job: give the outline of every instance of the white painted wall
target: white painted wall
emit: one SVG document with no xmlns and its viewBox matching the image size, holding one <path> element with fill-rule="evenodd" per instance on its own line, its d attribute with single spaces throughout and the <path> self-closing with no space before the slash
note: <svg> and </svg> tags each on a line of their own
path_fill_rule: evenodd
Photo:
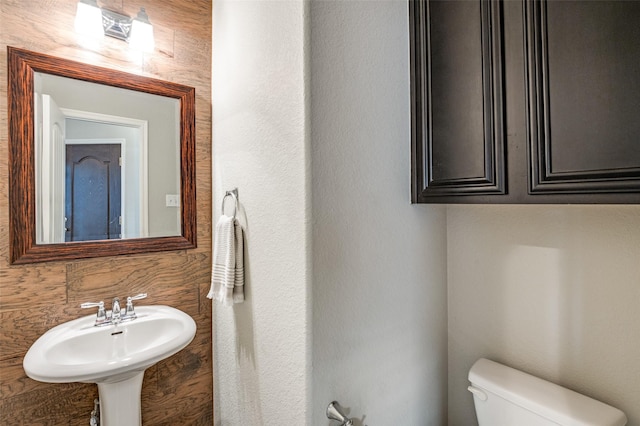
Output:
<svg viewBox="0 0 640 426">
<path fill-rule="evenodd" d="M 323 411 L 334 397 L 350 408 L 350 414 L 372 425 L 396 424 L 400 415 L 406 425 L 439 425 L 446 414 L 446 224 L 445 207 L 409 205 L 410 134 L 408 76 L 407 6 L 405 1 L 367 2 L 236 1 L 218 0 L 214 3 L 213 64 L 213 133 L 214 213 L 217 220 L 223 191 L 238 186 L 247 228 L 247 302 L 232 308 L 214 307 L 215 424 L 227 426 L 329 424 Z M 308 93 L 313 97 L 312 112 L 308 107 Z"/>
<path fill-rule="evenodd" d="M 355 2 L 351 1 L 311 1 L 311 88 L 313 244 L 313 402 L 312 425 L 330 425 L 324 413 L 328 403 L 336 399 L 349 409 L 349 415 L 361 420 L 356 424 L 422 426 L 444 424 L 446 415 L 446 211 L 444 206 L 410 206 L 410 111 L 408 61 L 408 10 L 406 1 Z"/>
<path fill-rule="evenodd" d="M 280 2 L 215 0 L 213 16 L 213 145 L 214 216 L 217 221 L 224 192 L 238 186 L 246 232 L 246 302 L 232 307 L 214 306 L 214 364 L 215 424 L 227 426 L 290 425 L 308 424 L 310 416 L 310 290 L 311 272 L 310 249 L 310 181 L 307 65 L 307 4 L 297 1 Z"/>
<path fill-rule="evenodd" d="M 468 370 L 478 357 L 487 357 L 568 387 L 617 407 L 627 414 L 630 426 L 640 425 L 640 248 L 640 206 L 449 206 L 447 214 L 449 329 L 449 425 L 476 425 L 471 395 L 466 391 Z"/>
</svg>

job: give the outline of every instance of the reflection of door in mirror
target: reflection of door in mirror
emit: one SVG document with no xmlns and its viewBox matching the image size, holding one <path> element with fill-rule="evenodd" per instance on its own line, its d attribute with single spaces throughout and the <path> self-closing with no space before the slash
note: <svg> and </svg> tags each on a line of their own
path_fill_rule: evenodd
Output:
<svg viewBox="0 0 640 426">
<path fill-rule="evenodd" d="M 148 236 L 148 131 L 148 122 L 141 120 L 58 107 L 52 96 L 44 94 L 34 99 L 41 99 L 42 107 L 37 115 L 42 122 L 42 130 L 36 140 L 36 164 L 38 201 L 36 205 L 38 212 L 37 242 L 41 244 L 57 243 L 68 241 L 86 241 L 122 238 L 136 238 Z M 86 216 L 71 215 L 70 207 L 92 206 L 97 209 L 104 199 L 97 187 L 90 191 L 83 187 L 75 188 L 69 185 L 69 171 L 75 171 L 74 166 L 67 165 L 65 178 L 65 162 L 69 164 L 70 145 L 95 145 L 93 154 L 88 146 L 87 159 L 77 166 L 85 173 L 89 173 L 90 158 L 103 155 L 98 145 L 117 144 L 120 152 L 115 164 L 119 164 L 118 174 L 119 188 L 108 197 L 109 201 L 111 230 L 104 225 L 103 217 L 95 212 Z M 101 182 L 100 174 L 95 169 L 91 178 Z M 116 169 L 109 169 L 109 177 L 115 178 Z M 78 228 L 80 216 L 87 225 Z M 120 194 L 117 200 L 113 198 L 115 193 Z M 90 225 L 92 217 L 95 223 Z M 81 158 L 74 158 L 77 163 Z"/>
<path fill-rule="evenodd" d="M 147 179 L 148 161 L 146 121 L 66 109 L 62 109 L 66 116 L 66 145 L 89 144 L 121 144 L 121 214 L 122 219 L 121 223 L 120 238 L 135 238 L 148 236 L 148 188 Z"/>
<path fill-rule="evenodd" d="M 120 225 L 122 220 L 121 209 L 121 144 L 66 144 L 66 175 L 65 220 L 66 226 L 65 241 L 83 241 L 117 239 L 121 237 Z"/>
</svg>

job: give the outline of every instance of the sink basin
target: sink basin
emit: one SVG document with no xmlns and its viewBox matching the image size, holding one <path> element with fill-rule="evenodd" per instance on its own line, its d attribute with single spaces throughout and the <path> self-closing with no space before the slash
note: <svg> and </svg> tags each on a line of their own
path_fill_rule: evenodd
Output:
<svg viewBox="0 0 640 426">
<path fill-rule="evenodd" d="M 128 375 L 133 375 L 176 353 L 188 345 L 195 335 L 196 327 L 194 320 L 184 312 L 168 306 L 155 305 L 136 307 L 137 318 L 133 320 L 95 328 L 95 315 L 86 316 L 59 325 L 46 332 L 31 346 L 24 359 L 23 366 L 28 376 L 39 381 L 53 383 L 80 382 L 95 383 L 124 380 Z"/>
<path fill-rule="evenodd" d="M 196 330 L 195 321 L 187 314 L 170 306 L 155 305 L 136 307 L 136 319 L 128 321 L 95 327 L 96 315 L 85 316 L 59 325 L 44 333 L 30 348 L 24 358 L 23 367 L 28 376 L 35 380 L 52 383 L 85 382 L 97 384 L 100 402 L 100 417 L 99 422 L 100 426 L 142 425 L 140 396 L 145 369 L 183 349 L 193 340 Z"/>
</svg>

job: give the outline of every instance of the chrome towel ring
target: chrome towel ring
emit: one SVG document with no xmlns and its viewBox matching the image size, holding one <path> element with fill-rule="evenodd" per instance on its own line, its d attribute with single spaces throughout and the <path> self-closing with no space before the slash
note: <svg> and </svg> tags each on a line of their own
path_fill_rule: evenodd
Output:
<svg viewBox="0 0 640 426">
<path fill-rule="evenodd" d="M 238 211 L 238 190 L 239 189 L 235 188 L 234 189 L 230 191 L 226 191 L 222 201 L 221 212 L 224 216 L 225 212 L 225 208 L 224 210 L 225 202 L 226 198 L 230 196 L 234 199 L 234 209 L 233 216 L 234 220 Z"/>
</svg>

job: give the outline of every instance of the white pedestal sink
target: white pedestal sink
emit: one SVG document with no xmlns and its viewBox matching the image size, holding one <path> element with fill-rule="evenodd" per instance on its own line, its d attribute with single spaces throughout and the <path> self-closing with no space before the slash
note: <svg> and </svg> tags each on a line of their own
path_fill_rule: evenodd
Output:
<svg viewBox="0 0 640 426">
<path fill-rule="evenodd" d="M 100 426 L 141 425 L 140 394 L 145 370 L 159 361 L 176 353 L 188 345 L 195 336 L 196 326 L 194 320 L 184 312 L 168 306 L 156 305 L 136 307 L 137 318 L 130 321 L 98 327 L 94 326 L 96 315 L 90 315 L 58 325 L 45 333 L 31 346 L 24 359 L 23 366 L 28 376 L 35 380 L 51 383 L 65 383 L 74 382 L 97 383 L 100 397 Z"/>
</svg>

